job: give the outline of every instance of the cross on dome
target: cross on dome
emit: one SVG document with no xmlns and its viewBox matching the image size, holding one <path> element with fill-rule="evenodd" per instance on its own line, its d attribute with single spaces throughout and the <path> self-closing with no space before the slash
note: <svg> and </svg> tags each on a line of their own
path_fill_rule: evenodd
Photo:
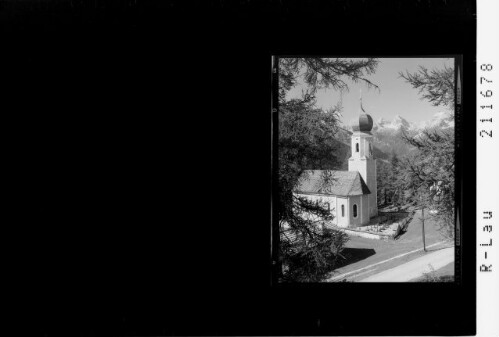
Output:
<svg viewBox="0 0 499 337">
<path fill-rule="evenodd" d="M 361 111 L 365 113 L 365 111 L 362 105 L 362 91 L 360 88 L 360 107 Z"/>
<path fill-rule="evenodd" d="M 371 116 L 365 112 L 362 102 L 362 92 L 360 89 L 360 106 L 359 117 L 355 119 L 354 120 L 352 124 L 352 130 L 355 131 L 369 132 L 372 130 L 373 124 L 373 120 Z"/>
</svg>

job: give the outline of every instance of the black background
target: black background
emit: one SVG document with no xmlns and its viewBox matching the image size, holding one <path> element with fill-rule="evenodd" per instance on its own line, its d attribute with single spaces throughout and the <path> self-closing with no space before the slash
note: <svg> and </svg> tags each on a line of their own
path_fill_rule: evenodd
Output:
<svg viewBox="0 0 499 337">
<path fill-rule="evenodd" d="M 3 176 L 16 187 L 9 198 L 17 207 L 15 221 L 8 221 L 9 260 L 13 263 L 22 327 L 35 328 L 39 334 L 122 335 L 468 335 L 475 333 L 475 46 L 476 22 L 474 1 L 157 1 L 29 1 L 0 3 L 2 112 L 6 119 L 6 150 L 14 155 L 3 164 L 13 168 L 13 175 Z M 463 128 L 466 175 L 462 185 L 467 207 L 463 213 L 463 273 L 462 284 L 347 284 L 270 287 L 270 77 L 272 54 L 409 56 L 463 54 Z"/>
</svg>

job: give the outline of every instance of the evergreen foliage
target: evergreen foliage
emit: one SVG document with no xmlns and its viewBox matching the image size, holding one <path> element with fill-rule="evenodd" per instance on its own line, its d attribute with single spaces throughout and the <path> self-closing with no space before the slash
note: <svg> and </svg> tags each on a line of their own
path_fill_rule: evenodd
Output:
<svg viewBox="0 0 499 337">
<path fill-rule="evenodd" d="M 377 160 L 377 178 L 378 204 L 379 206 L 388 204 L 401 205 L 407 201 L 406 196 L 406 191 L 401 187 L 400 180 L 401 179 L 400 174 L 401 169 L 400 164 L 400 160 L 396 153 L 393 150 L 388 161 Z"/>
<path fill-rule="evenodd" d="M 314 94 L 317 89 L 330 87 L 337 90 L 348 90 L 345 80 L 362 81 L 371 87 L 377 87 L 363 76 L 375 72 L 378 61 L 374 59 L 353 61 L 342 59 L 310 58 L 284 58 L 279 61 L 279 147 L 278 155 L 279 165 L 279 194 L 278 205 L 280 234 L 280 261 L 283 267 L 282 282 L 318 282 L 324 279 L 335 263 L 348 239 L 345 233 L 327 227 L 333 218 L 329 209 L 321 203 L 313 203 L 292 193 L 299 179 L 304 179 L 303 171 L 309 169 L 336 169 L 343 158 L 335 157 L 340 143 L 335 140 L 338 129 L 338 120 L 341 107 L 339 105 L 326 111 L 316 108 Z M 286 92 L 296 85 L 300 76 L 307 89 L 299 99 L 286 100 Z M 325 185 L 331 178 L 325 173 L 322 178 Z"/>
<path fill-rule="evenodd" d="M 434 69 L 430 71 L 426 67 L 420 66 L 418 72 L 412 74 L 407 71 L 404 73 L 400 71 L 399 76 L 404 79 L 415 88 L 418 89 L 420 94 L 422 94 L 422 99 L 428 100 L 433 106 L 451 106 L 454 102 L 454 69 L 446 66 L 442 69 Z"/>
<path fill-rule="evenodd" d="M 426 130 L 421 137 L 411 137 L 405 136 L 404 140 L 418 149 L 417 153 L 403 159 L 401 167 L 403 168 L 401 179 L 401 187 L 413 192 L 411 194 L 411 199 L 421 207 L 428 208 L 433 211 L 432 215 L 440 226 L 442 233 L 448 237 L 453 239 L 454 233 L 455 185 L 454 150 L 454 133 L 448 131 Z"/>
<path fill-rule="evenodd" d="M 441 233 L 450 238 L 454 238 L 455 186 L 455 174 L 454 149 L 455 145 L 454 130 L 446 130 L 426 129 L 419 135 L 410 135 L 403 133 L 402 138 L 404 142 L 416 148 L 415 152 L 405 156 L 400 163 L 400 178 L 398 183 L 402 189 L 409 191 L 409 200 L 413 202 L 421 209 L 428 208 L 432 216 L 440 226 Z M 408 72 L 399 74 L 404 79 L 422 94 L 422 98 L 427 100 L 435 106 L 444 106 L 453 110 L 454 98 L 454 69 L 447 67 L 430 71 L 424 67 L 420 67 L 419 71 L 413 74 Z"/>
<path fill-rule="evenodd" d="M 347 79 L 356 83 L 361 81 L 370 88 L 374 88 L 379 89 L 377 85 L 368 80 L 365 76 L 375 73 L 379 61 L 375 58 L 361 59 L 356 60 L 336 58 L 281 58 L 279 65 L 279 87 L 280 97 L 284 97 L 285 93 L 296 85 L 298 78 L 302 78 L 304 83 L 309 89 L 311 94 L 314 94 L 318 89 L 329 88 L 336 90 L 348 90 Z"/>
</svg>

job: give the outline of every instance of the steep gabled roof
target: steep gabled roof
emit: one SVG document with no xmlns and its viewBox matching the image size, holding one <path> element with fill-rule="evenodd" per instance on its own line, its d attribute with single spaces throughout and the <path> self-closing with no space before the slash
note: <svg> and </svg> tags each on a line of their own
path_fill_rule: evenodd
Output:
<svg viewBox="0 0 499 337">
<path fill-rule="evenodd" d="M 314 194 L 321 194 L 343 196 L 351 196 L 362 195 L 371 193 L 359 172 L 355 171 L 316 170 L 308 170 L 303 172 L 295 189 L 295 193 Z"/>
</svg>

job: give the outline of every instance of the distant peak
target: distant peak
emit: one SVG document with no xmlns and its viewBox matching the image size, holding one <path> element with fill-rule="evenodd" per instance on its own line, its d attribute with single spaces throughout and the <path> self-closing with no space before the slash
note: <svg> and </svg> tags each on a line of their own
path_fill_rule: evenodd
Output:
<svg viewBox="0 0 499 337">
<path fill-rule="evenodd" d="M 437 118 L 448 118 L 452 116 L 450 112 L 446 111 L 441 111 L 436 113 L 435 113 L 433 117 L 434 119 Z"/>
</svg>

